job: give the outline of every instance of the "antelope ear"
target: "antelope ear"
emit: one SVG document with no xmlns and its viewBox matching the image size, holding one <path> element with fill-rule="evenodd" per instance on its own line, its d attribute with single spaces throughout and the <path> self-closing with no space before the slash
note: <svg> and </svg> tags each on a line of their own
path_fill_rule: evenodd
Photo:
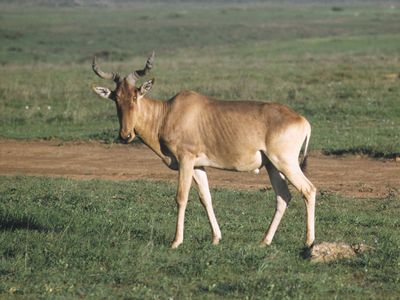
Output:
<svg viewBox="0 0 400 300">
<path fill-rule="evenodd" d="M 107 88 L 103 87 L 97 87 L 93 86 L 92 88 L 95 93 L 101 97 L 107 99 L 114 100 L 110 98 L 111 92 L 112 91 Z"/>
<path fill-rule="evenodd" d="M 143 96 L 148 92 L 150 91 L 154 83 L 155 79 L 154 78 L 149 81 L 144 82 L 142 86 L 140 87 L 139 91 L 141 96 Z"/>
</svg>

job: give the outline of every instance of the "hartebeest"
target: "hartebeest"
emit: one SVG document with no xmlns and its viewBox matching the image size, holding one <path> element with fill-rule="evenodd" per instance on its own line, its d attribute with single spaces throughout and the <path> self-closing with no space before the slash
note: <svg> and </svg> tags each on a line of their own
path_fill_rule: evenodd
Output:
<svg viewBox="0 0 400 300">
<path fill-rule="evenodd" d="M 261 244 L 266 245 L 270 244 L 288 204 L 291 198 L 286 179 L 304 195 L 307 215 L 306 230 L 306 245 L 311 246 L 314 241 L 314 218 L 316 189 L 303 173 L 299 163 L 300 150 L 304 146 L 303 163 L 306 156 L 311 130 L 309 122 L 287 106 L 276 103 L 245 101 L 218 101 L 191 91 L 182 91 L 169 100 L 164 102 L 151 99 L 145 95 L 152 87 L 154 80 L 146 81 L 139 89 L 135 86 L 137 79 L 145 75 L 153 66 L 154 52 L 148 59 L 144 68 L 123 77 L 116 73 L 109 73 L 101 71 L 94 58 L 92 68 L 100 78 L 113 80 L 117 88 L 113 91 L 103 87 L 93 87 L 94 91 L 102 97 L 113 100 L 116 104 L 120 128 L 119 133 L 120 139 L 127 143 L 131 142 L 137 134 L 163 161 L 168 167 L 179 172 L 179 178 L 176 199 L 178 210 L 175 236 L 171 248 L 177 248 L 183 241 L 185 212 L 192 179 L 196 182 L 200 199 L 207 213 L 211 227 L 213 244 L 218 244 L 221 238 L 221 232 L 214 213 L 205 167 L 211 167 L 228 170 L 258 172 L 261 167 L 266 167 L 276 198 L 276 211 Z"/>
</svg>

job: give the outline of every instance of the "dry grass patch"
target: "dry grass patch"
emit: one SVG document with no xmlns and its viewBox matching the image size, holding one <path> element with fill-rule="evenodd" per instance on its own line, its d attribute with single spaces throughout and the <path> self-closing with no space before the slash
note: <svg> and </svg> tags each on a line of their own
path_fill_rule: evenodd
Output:
<svg viewBox="0 0 400 300">
<path fill-rule="evenodd" d="M 335 242 L 321 242 L 323 243 L 313 245 L 310 249 L 307 255 L 312 262 L 324 262 L 322 263 L 330 262 L 342 259 L 347 259 L 355 257 L 359 254 L 369 250 L 373 250 L 373 247 L 368 246 L 362 243 L 352 245 L 350 244 Z"/>
</svg>

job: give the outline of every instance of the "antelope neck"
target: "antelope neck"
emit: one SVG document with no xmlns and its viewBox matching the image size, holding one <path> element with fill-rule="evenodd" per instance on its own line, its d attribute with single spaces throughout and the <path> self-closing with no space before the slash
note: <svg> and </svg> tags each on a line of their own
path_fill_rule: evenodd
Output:
<svg viewBox="0 0 400 300">
<path fill-rule="evenodd" d="M 139 107 L 137 121 L 135 127 L 135 132 L 140 136 L 144 143 L 152 149 L 156 154 L 162 158 L 165 158 L 161 150 L 159 139 L 159 133 L 162 127 L 167 111 L 169 103 L 144 97 L 139 100 Z"/>
</svg>

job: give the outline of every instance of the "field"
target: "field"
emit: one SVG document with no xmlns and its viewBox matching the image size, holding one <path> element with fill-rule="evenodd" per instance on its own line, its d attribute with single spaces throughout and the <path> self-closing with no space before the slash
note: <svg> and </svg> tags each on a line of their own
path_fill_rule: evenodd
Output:
<svg viewBox="0 0 400 300">
<path fill-rule="evenodd" d="M 80 1 L 0 1 L 0 136 L 1 140 L 50 140 L 60 145 L 86 142 L 113 144 L 119 132 L 114 105 L 98 98 L 90 91 L 93 84 L 112 86 L 96 77 L 91 69 L 91 58 L 96 54 L 103 69 L 127 73 L 142 67 L 148 54 L 155 49 L 156 61 L 150 76 L 157 79 L 150 96 L 165 100 L 184 89 L 191 89 L 219 99 L 275 101 L 288 104 L 309 119 L 313 128 L 311 147 L 314 153 L 327 155 L 369 156 L 382 161 L 382 175 L 387 162 L 400 168 L 394 161 L 400 155 L 400 7 L 396 2 L 350 1 L 325 4 L 315 1 L 289 2 L 206 2 L 199 4 L 162 1 L 157 4 L 119 1 L 88 1 L 85 7 Z M 26 176 L 22 169 L 18 176 L 0 171 L 0 199 L 0 298 L 38 298 L 229 299 L 334 299 L 398 299 L 400 295 L 399 177 L 386 184 L 381 194 L 349 193 L 339 184 L 333 189 L 322 186 L 317 197 L 317 242 L 332 241 L 367 244 L 373 249 L 352 259 L 345 259 L 326 264 L 311 263 L 304 255 L 304 204 L 297 193 L 282 222 L 272 246 L 260 249 L 257 244 L 266 229 L 274 211 L 274 195 L 270 189 L 251 189 L 235 186 L 213 189 L 214 205 L 224 238 L 218 247 L 211 246 L 207 218 L 193 190 L 187 212 L 184 244 L 176 252 L 168 249 L 176 226 L 175 183 L 143 180 L 79 180 L 46 176 Z M 371 189 L 361 177 L 359 191 Z M 38 163 L 46 164 L 38 152 Z M 338 173 L 338 182 L 347 180 Z"/>
<path fill-rule="evenodd" d="M 354 298 L 397 299 L 400 292 L 399 285 L 399 235 L 394 233 L 399 229 L 398 213 L 400 209 L 398 199 L 392 198 L 374 200 L 351 200 L 330 194 L 318 197 L 318 236 L 328 241 L 364 242 L 376 249 L 354 259 L 325 264 L 313 264 L 302 257 L 304 216 L 302 199 L 294 199 L 281 225 L 273 245 L 267 249 L 258 247 L 258 243 L 272 215 L 274 208 L 273 193 L 218 189 L 213 191 L 215 207 L 224 235 L 223 243 L 216 247 L 211 245 L 209 227 L 203 209 L 198 201 L 191 201 L 187 212 L 186 241 L 178 251 L 170 250 L 169 243 L 173 236 L 176 210 L 173 204 L 174 186 L 161 183 L 152 183 L 144 181 L 124 182 L 96 181 L 77 181 L 62 179 L 15 177 L 0 177 L 1 203 L 1 245 L 2 251 L 0 292 L 4 295 L 10 294 L 32 297 L 147 298 L 198 298 L 257 299 L 274 298 L 318 299 L 325 298 Z"/>
</svg>

